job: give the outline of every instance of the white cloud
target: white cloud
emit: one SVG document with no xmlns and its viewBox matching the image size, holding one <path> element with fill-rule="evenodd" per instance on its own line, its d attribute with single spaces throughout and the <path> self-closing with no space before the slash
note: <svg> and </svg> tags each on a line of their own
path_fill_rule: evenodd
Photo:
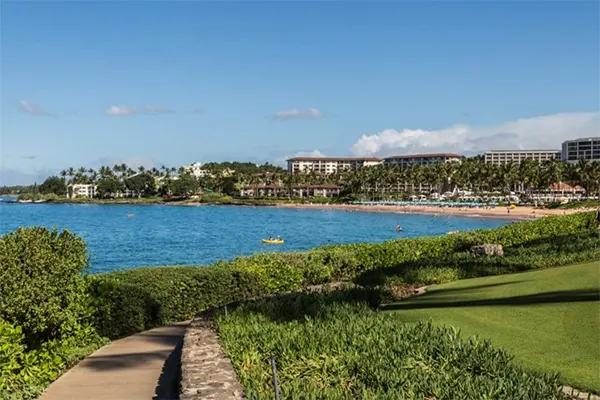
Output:
<svg viewBox="0 0 600 400">
<path fill-rule="evenodd" d="M 301 119 L 318 119 L 324 117 L 323 113 L 315 108 L 310 108 L 306 110 L 300 110 L 295 108 L 291 108 L 293 109 L 284 110 L 277 112 L 272 118 L 276 120 Z"/>
<path fill-rule="evenodd" d="M 24 100 L 20 100 L 19 103 L 20 109 L 24 112 L 30 115 L 39 116 L 54 116 L 53 114 L 49 113 L 41 108 L 32 104 L 28 101 Z"/>
<path fill-rule="evenodd" d="M 555 149 L 560 150 L 561 143 L 566 140 L 579 137 L 596 136 L 600 135 L 600 112 L 590 112 L 563 113 L 519 119 L 493 126 L 482 126 L 456 125 L 437 130 L 417 129 L 406 129 L 402 130 L 386 129 L 374 134 L 363 134 L 351 148 L 353 154 L 360 156 L 386 156 L 394 154 L 450 152 L 455 152 L 470 155 L 487 151 L 493 149 Z"/>
<path fill-rule="evenodd" d="M 174 110 L 170 108 L 166 107 L 161 107 L 149 105 L 145 105 L 144 108 L 144 112 L 150 114 L 155 114 L 153 115 L 160 114 L 169 114 L 174 113 Z"/>
<path fill-rule="evenodd" d="M 106 115 L 117 116 L 127 116 L 135 114 L 138 111 L 134 108 L 123 106 L 111 106 L 105 110 Z"/>
</svg>

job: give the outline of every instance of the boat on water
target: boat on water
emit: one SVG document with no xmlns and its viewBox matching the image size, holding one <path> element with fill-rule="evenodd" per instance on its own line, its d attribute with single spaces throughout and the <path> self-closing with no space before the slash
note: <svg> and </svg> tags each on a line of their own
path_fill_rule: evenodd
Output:
<svg viewBox="0 0 600 400">
<path fill-rule="evenodd" d="M 262 243 L 267 244 L 283 244 L 284 242 L 284 240 L 280 239 L 262 239 Z"/>
</svg>

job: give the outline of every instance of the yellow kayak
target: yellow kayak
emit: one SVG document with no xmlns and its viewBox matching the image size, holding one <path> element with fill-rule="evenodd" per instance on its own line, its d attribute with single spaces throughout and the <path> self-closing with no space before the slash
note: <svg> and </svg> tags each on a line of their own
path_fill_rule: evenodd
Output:
<svg viewBox="0 0 600 400">
<path fill-rule="evenodd" d="M 271 240 L 267 239 L 262 239 L 262 243 L 269 244 L 283 244 L 284 242 L 284 240 L 280 240 L 274 239 Z"/>
</svg>

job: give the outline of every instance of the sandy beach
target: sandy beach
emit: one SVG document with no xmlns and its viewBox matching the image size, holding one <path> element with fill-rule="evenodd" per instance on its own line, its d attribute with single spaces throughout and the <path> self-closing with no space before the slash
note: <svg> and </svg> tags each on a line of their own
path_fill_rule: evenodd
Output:
<svg viewBox="0 0 600 400">
<path fill-rule="evenodd" d="M 594 209 L 560 210 L 552 209 L 539 209 L 532 207 L 524 206 L 511 209 L 509 213 L 506 207 L 486 208 L 473 208 L 422 206 L 423 205 L 407 206 L 360 205 L 342 204 L 281 204 L 276 207 L 287 208 L 298 208 L 339 210 L 363 212 L 414 213 L 436 215 L 460 215 L 472 217 L 489 217 L 519 219 L 533 219 L 541 217 L 556 215 L 566 215 L 580 212 L 593 211 Z"/>
</svg>

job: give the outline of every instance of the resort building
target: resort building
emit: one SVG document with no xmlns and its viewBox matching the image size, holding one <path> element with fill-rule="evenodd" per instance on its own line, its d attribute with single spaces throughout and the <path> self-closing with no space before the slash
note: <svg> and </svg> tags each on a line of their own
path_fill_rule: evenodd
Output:
<svg viewBox="0 0 600 400">
<path fill-rule="evenodd" d="M 68 196 L 71 198 L 82 197 L 86 197 L 91 198 L 96 196 L 96 185 L 88 184 L 69 184 L 68 187 Z"/>
<path fill-rule="evenodd" d="M 288 172 L 293 174 L 314 172 L 326 174 L 332 174 L 339 170 L 350 169 L 355 169 L 367 166 L 377 165 L 382 163 L 382 159 L 373 157 L 361 158 L 344 158 L 322 157 L 295 157 L 287 160 L 288 168 L 287 166 Z"/>
<path fill-rule="evenodd" d="M 416 164 L 421 165 L 433 164 L 438 163 L 459 162 L 462 157 L 461 155 L 452 153 L 438 153 L 434 154 L 425 154 L 401 155 L 386 157 L 382 162 L 387 165 L 398 166 L 402 167 Z"/>
<path fill-rule="evenodd" d="M 560 160 L 561 156 L 561 152 L 558 150 L 492 150 L 485 153 L 484 156 L 485 163 L 499 165 L 514 163 L 520 163 L 525 160 L 529 159 L 541 162 L 549 160 Z"/>
<path fill-rule="evenodd" d="M 587 138 L 581 138 L 563 142 L 562 147 L 561 160 L 571 162 L 576 162 L 580 159 L 591 161 L 600 161 L 600 137 L 591 137 Z"/>
<path fill-rule="evenodd" d="M 283 185 L 273 184 L 275 185 L 252 185 L 244 186 L 240 191 L 240 197 L 284 197 L 288 196 L 288 188 Z M 336 185 L 312 185 L 308 186 L 296 185 L 292 189 L 292 197 L 334 197 L 339 195 L 340 191 L 340 187 Z"/>
<path fill-rule="evenodd" d="M 184 166 L 183 169 L 189 172 L 193 175 L 198 178 L 201 177 L 209 176 L 210 175 L 210 171 L 206 170 L 208 169 L 203 168 L 203 164 L 199 162 L 197 162 L 190 165 Z"/>
</svg>

